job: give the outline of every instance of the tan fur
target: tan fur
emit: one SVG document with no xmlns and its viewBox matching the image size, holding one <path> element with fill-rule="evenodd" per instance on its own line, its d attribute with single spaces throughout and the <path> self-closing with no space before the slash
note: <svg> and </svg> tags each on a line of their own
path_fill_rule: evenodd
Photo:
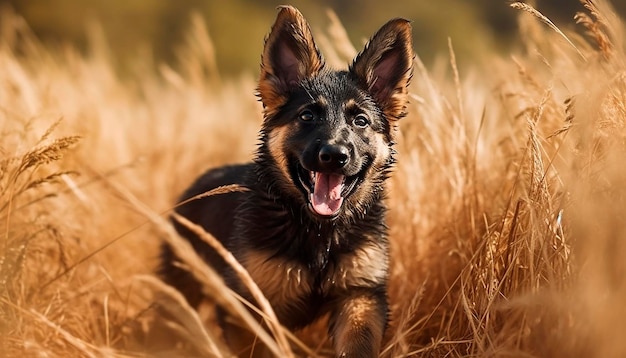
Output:
<svg viewBox="0 0 626 358">
<path fill-rule="evenodd" d="M 289 177 L 287 165 L 287 160 L 284 155 L 284 151 L 283 146 L 285 139 L 288 135 L 289 129 L 285 126 L 274 129 L 268 133 L 268 137 L 267 142 L 269 151 L 272 157 L 279 167 L 281 172 L 285 177 Z"/>
<path fill-rule="evenodd" d="M 376 307 L 376 302 L 373 298 L 366 295 L 354 296 L 349 299 L 344 301 L 335 317 L 337 317 L 334 327 L 334 331 L 335 347 L 341 347 L 339 351 L 335 352 L 337 357 L 372 357 L 376 356 L 380 349 L 380 342 L 383 336 L 384 328 L 379 318 L 379 314 Z M 369 347 L 368 351 L 364 351 L 365 347 Z"/>
<path fill-rule="evenodd" d="M 374 159 L 374 162 L 367 175 L 371 175 L 382 168 L 391 154 L 390 149 L 383 134 L 378 134 L 378 133 L 373 136 L 375 138 L 376 142 L 377 153 Z M 362 210 L 360 197 L 374 190 L 374 184 L 365 180 L 355 193 L 346 200 L 354 206 L 357 212 Z"/>
<path fill-rule="evenodd" d="M 367 287 L 382 281 L 386 275 L 388 265 L 388 261 L 385 248 L 372 241 L 368 243 L 349 254 L 342 257 L 337 268 L 328 276 L 325 282 L 325 290 L 328 291 L 332 288 L 345 290 L 351 287 Z"/>
<path fill-rule="evenodd" d="M 350 98 L 347 102 L 344 103 L 344 109 L 348 111 L 352 109 L 357 109 L 359 108 L 358 104 L 355 99 Z"/>
<path fill-rule="evenodd" d="M 268 254 L 263 252 L 249 251 L 241 260 L 241 262 L 251 275 L 254 280 L 269 300 L 273 307 L 279 308 L 287 304 L 292 304 L 311 292 L 311 286 L 312 278 L 308 270 L 304 267 L 294 262 L 287 261 L 279 258 L 275 259 L 270 259 Z"/>
<path fill-rule="evenodd" d="M 384 164 L 389 158 L 391 154 L 389 145 L 382 134 L 375 134 L 377 152 L 374 164 L 374 168 L 381 168 Z"/>
<path fill-rule="evenodd" d="M 297 263 L 279 259 L 271 259 L 265 252 L 252 252 L 247 253 L 241 261 L 261 289 L 267 295 L 274 308 L 286 303 L 292 303 L 301 297 L 311 292 L 311 284 L 313 280 L 307 268 Z M 370 242 L 351 253 L 342 257 L 337 267 L 324 279 L 324 292 L 331 292 L 338 289 L 345 290 L 351 287 L 367 287 L 379 282 L 385 277 L 388 264 L 385 249 L 374 242 Z"/>
</svg>

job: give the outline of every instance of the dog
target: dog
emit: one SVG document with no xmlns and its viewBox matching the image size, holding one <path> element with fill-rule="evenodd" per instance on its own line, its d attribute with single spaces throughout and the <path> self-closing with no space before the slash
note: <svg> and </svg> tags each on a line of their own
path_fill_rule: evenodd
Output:
<svg viewBox="0 0 626 358">
<path fill-rule="evenodd" d="M 324 315 L 329 314 L 329 333 L 337 357 L 373 357 L 378 356 L 389 316 L 387 290 L 389 260 L 385 201 L 385 183 L 395 162 L 394 139 L 399 120 L 406 115 L 413 60 L 411 27 L 409 21 L 399 18 L 390 20 L 375 33 L 347 70 L 338 71 L 329 69 L 315 43 L 308 23 L 297 9 L 282 5 L 266 40 L 262 56 L 258 95 L 264 107 L 264 118 L 260 131 L 258 148 L 251 163 L 226 166 L 210 170 L 200 177 L 181 197 L 181 201 L 224 185 L 238 184 L 249 190 L 206 197 L 186 203 L 176 209 L 177 213 L 198 224 L 220 241 L 248 271 L 272 306 L 281 324 L 294 330 L 307 326 Z M 192 306 L 198 306 L 203 299 L 199 285 L 189 273 L 175 264 L 177 259 L 169 246 L 163 244 L 160 273 L 165 281 L 179 289 Z M 251 303 L 255 300 L 233 271 L 215 251 L 186 228 L 175 222 L 176 230 L 189 241 L 197 252 L 221 274 L 228 286 Z M 228 344 L 245 341 L 251 346 L 254 336 L 229 322 L 218 306 L 218 316 Z"/>
</svg>

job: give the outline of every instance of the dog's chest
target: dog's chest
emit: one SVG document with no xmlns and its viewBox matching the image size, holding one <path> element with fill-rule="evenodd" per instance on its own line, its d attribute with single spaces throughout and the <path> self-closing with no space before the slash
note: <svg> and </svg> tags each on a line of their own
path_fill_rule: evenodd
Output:
<svg viewBox="0 0 626 358">
<path fill-rule="evenodd" d="M 297 260 L 278 256 L 273 256 L 266 252 L 249 252 L 241 259 L 242 263 L 278 313 L 285 310 L 291 313 L 300 310 L 308 310 L 311 299 L 323 299 L 348 294 L 351 287 L 373 287 L 386 281 L 388 261 L 385 247 L 373 242 L 369 242 L 352 251 L 335 256 L 323 272 L 311 270 L 308 265 Z M 315 302 L 322 305 L 324 302 Z"/>
</svg>

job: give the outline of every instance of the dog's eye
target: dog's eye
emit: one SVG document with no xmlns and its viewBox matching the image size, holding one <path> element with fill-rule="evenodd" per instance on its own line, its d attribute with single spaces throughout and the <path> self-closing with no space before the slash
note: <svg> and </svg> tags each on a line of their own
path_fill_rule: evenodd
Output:
<svg viewBox="0 0 626 358">
<path fill-rule="evenodd" d="M 301 112 L 299 117 L 300 119 L 301 120 L 305 122 L 309 122 L 313 120 L 315 116 L 314 115 L 310 110 L 303 110 L 305 111 Z"/>
<path fill-rule="evenodd" d="M 360 128 L 364 128 L 368 126 L 369 125 L 369 121 L 367 117 L 363 114 L 358 114 L 354 119 L 353 123 L 356 127 Z"/>
</svg>

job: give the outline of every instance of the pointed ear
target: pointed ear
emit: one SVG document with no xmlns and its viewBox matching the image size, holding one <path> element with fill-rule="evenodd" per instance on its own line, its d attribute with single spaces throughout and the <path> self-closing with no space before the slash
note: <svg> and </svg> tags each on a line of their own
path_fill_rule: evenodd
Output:
<svg viewBox="0 0 626 358">
<path fill-rule="evenodd" d="M 349 70 L 369 92 L 382 109 L 387 119 L 395 121 L 405 116 L 408 96 L 408 86 L 412 77 L 413 59 L 411 28 L 409 21 L 404 19 L 393 19 L 380 28 L 367 44 L 362 52 L 358 54 Z"/>
<path fill-rule="evenodd" d="M 258 92 L 265 109 L 270 111 L 280 106 L 286 100 L 288 92 L 302 80 L 318 73 L 324 66 L 324 61 L 314 42 L 310 28 L 307 22 L 298 10 L 290 6 L 281 6 L 275 22 L 266 40 L 262 57 L 261 72 Z"/>
</svg>

